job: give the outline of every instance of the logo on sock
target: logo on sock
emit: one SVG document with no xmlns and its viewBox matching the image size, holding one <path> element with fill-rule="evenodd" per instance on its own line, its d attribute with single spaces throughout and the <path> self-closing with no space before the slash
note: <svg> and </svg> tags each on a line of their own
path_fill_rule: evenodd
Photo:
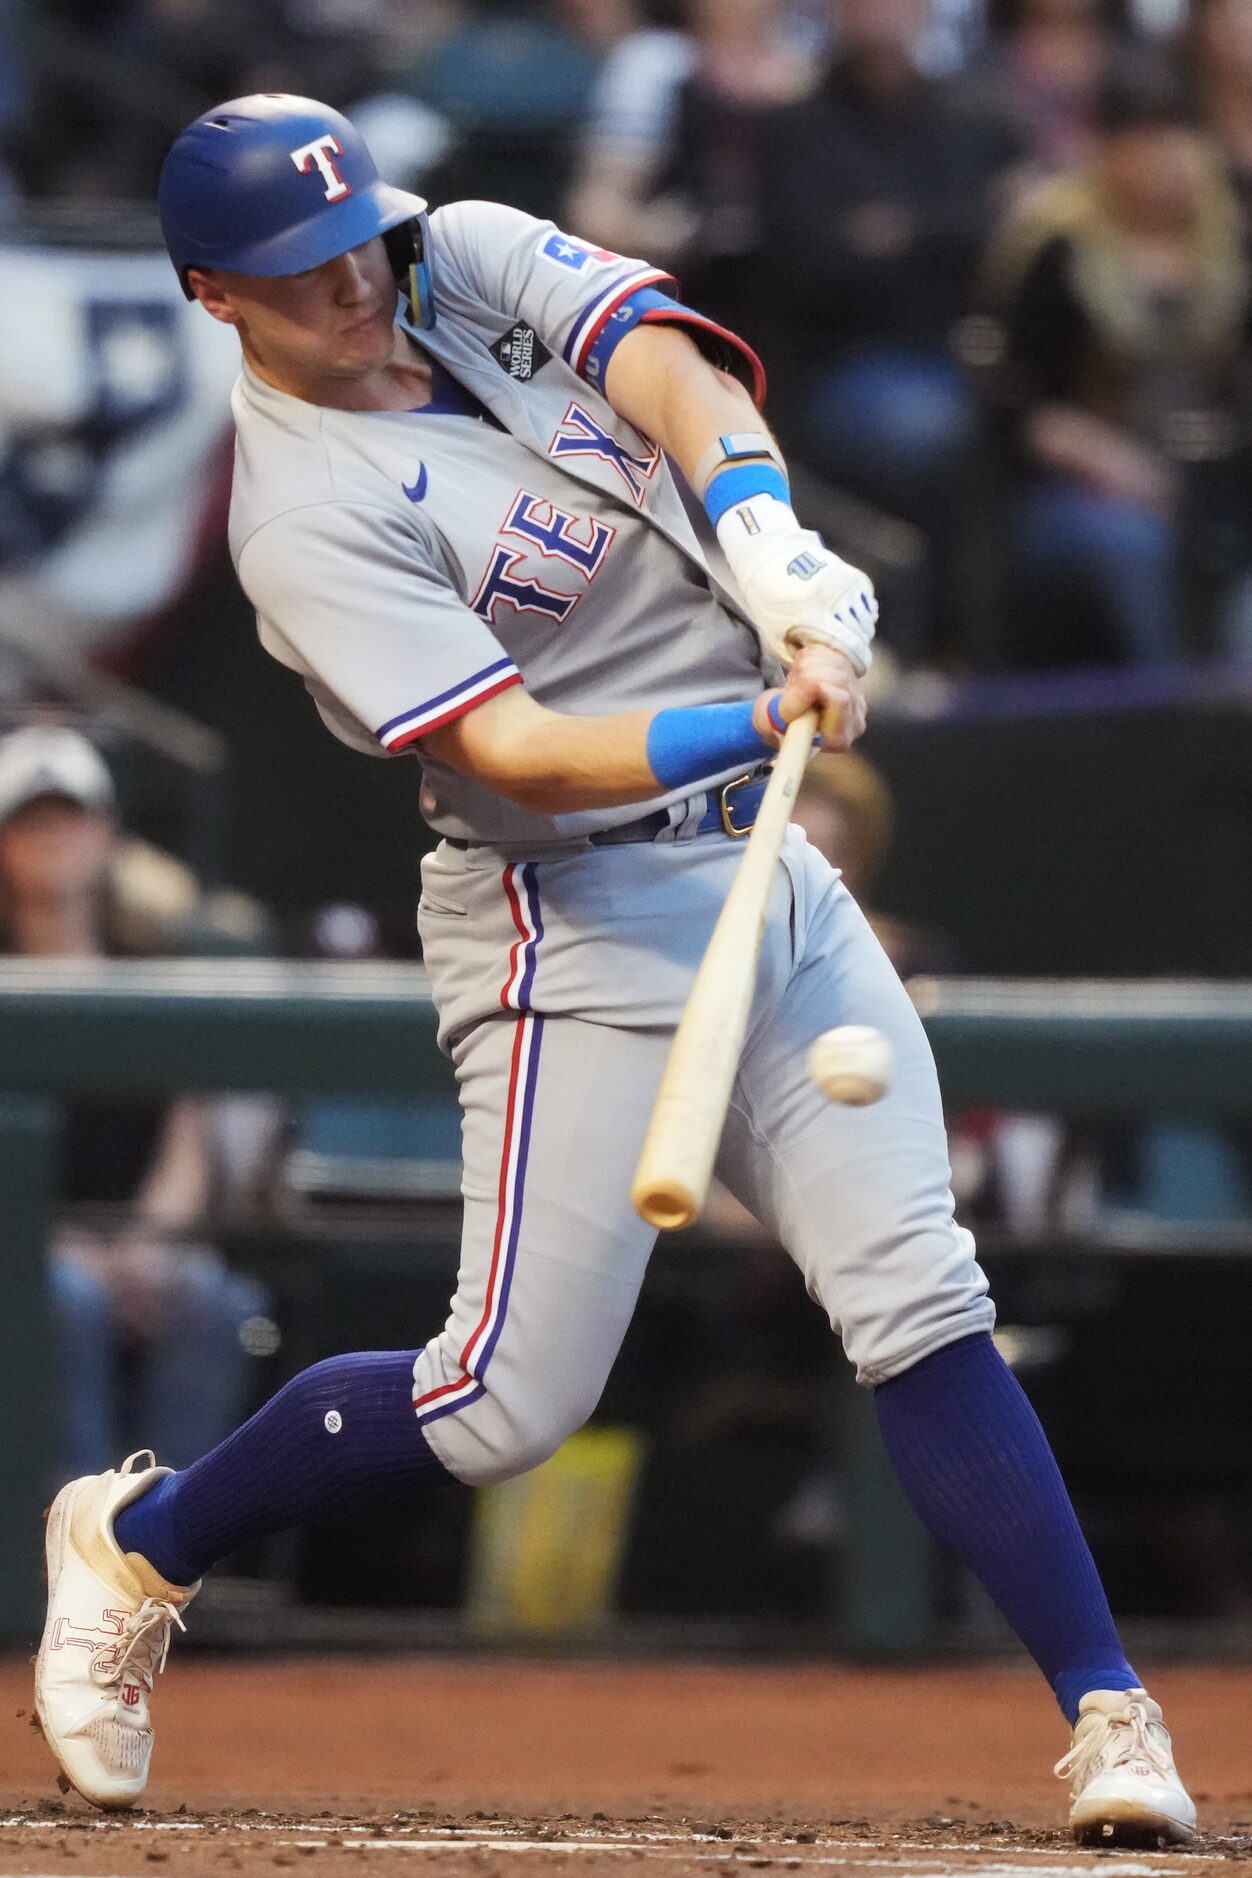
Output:
<svg viewBox="0 0 1252 1878">
<path fill-rule="evenodd" d="M 328 1433 L 333 1435 L 341 1431 L 343 1424 L 342 1415 L 336 1410 L 332 1409 L 327 1412 L 324 1418 L 324 1425 Z"/>
</svg>

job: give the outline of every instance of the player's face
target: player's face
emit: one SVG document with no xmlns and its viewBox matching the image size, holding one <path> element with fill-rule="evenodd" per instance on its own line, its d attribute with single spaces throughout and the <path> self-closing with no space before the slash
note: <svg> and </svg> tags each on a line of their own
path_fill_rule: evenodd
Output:
<svg viewBox="0 0 1252 1878">
<path fill-rule="evenodd" d="M 238 329 L 246 353 L 271 381 L 307 397 L 320 381 L 351 381 L 365 378 L 390 362 L 395 341 L 396 284 L 382 237 L 377 237 L 309 271 L 271 278 L 220 271 L 190 273 L 192 288 L 211 314 Z"/>
</svg>

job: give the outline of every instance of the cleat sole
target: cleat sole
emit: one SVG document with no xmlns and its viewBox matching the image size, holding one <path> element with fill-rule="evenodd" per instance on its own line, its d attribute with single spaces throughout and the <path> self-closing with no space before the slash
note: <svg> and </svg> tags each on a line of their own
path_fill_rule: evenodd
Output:
<svg viewBox="0 0 1252 1878">
<path fill-rule="evenodd" d="M 1163 1813 L 1158 1813 L 1130 1800 L 1107 1799 L 1084 1816 L 1078 1808 L 1071 1814 L 1070 1825 L 1077 1843 L 1089 1847 L 1135 1847 L 1141 1849 L 1157 1849 L 1161 1844 L 1186 1844 L 1196 1837 L 1194 1828 Z"/>
</svg>

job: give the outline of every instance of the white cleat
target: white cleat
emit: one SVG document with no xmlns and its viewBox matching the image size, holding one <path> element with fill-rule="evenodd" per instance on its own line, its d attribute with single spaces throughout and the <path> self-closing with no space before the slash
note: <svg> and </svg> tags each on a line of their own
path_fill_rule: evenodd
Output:
<svg viewBox="0 0 1252 1878">
<path fill-rule="evenodd" d="M 199 1588 L 169 1585 L 138 1553 L 123 1554 L 113 1536 L 113 1519 L 169 1470 L 152 1464 L 132 1472 L 137 1460 L 156 1461 L 148 1450 L 129 1457 L 119 1470 L 74 1480 L 61 1490 L 48 1513 L 46 1544 L 48 1603 L 46 1623 L 35 1663 L 35 1708 L 45 1739 L 70 1782 L 86 1799 L 103 1808 L 131 1806 L 146 1786 L 153 1741 L 148 1700 L 155 1676 L 164 1666 L 173 1623 L 183 1628 L 180 1612 Z"/>
<path fill-rule="evenodd" d="M 1058 1777 L 1072 1780 L 1072 1804 L 1068 1820 L 1077 1840 L 1107 1845 L 1189 1841 L 1194 1835 L 1197 1812 L 1174 1766 L 1170 1736 L 1163 1723 L 1161 1709 L 1141 1687 L 1122 1692 L 1096 1691 L 1083 1696 L 1071 1748 L 1054 1769 Z"/>
</svg>

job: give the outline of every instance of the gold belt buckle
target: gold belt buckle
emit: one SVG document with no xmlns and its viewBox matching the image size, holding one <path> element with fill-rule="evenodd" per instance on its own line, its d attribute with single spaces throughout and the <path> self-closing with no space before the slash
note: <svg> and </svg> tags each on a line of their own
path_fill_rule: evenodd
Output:
<svg viewBox="0 0 1252 1878">
<path fill-rule="evenodd" d="M 737 826 L 733 818 L 734 805 L 731 792 L 739 789 L 754 780 L 753 774 L 749 772 L 723 785 L 720 791 L 720 811 L 723 830 L 729 836 L 736 839 L 745 837 L 751 832 L 752 822 L 744 826 Z"/>
</svg>

